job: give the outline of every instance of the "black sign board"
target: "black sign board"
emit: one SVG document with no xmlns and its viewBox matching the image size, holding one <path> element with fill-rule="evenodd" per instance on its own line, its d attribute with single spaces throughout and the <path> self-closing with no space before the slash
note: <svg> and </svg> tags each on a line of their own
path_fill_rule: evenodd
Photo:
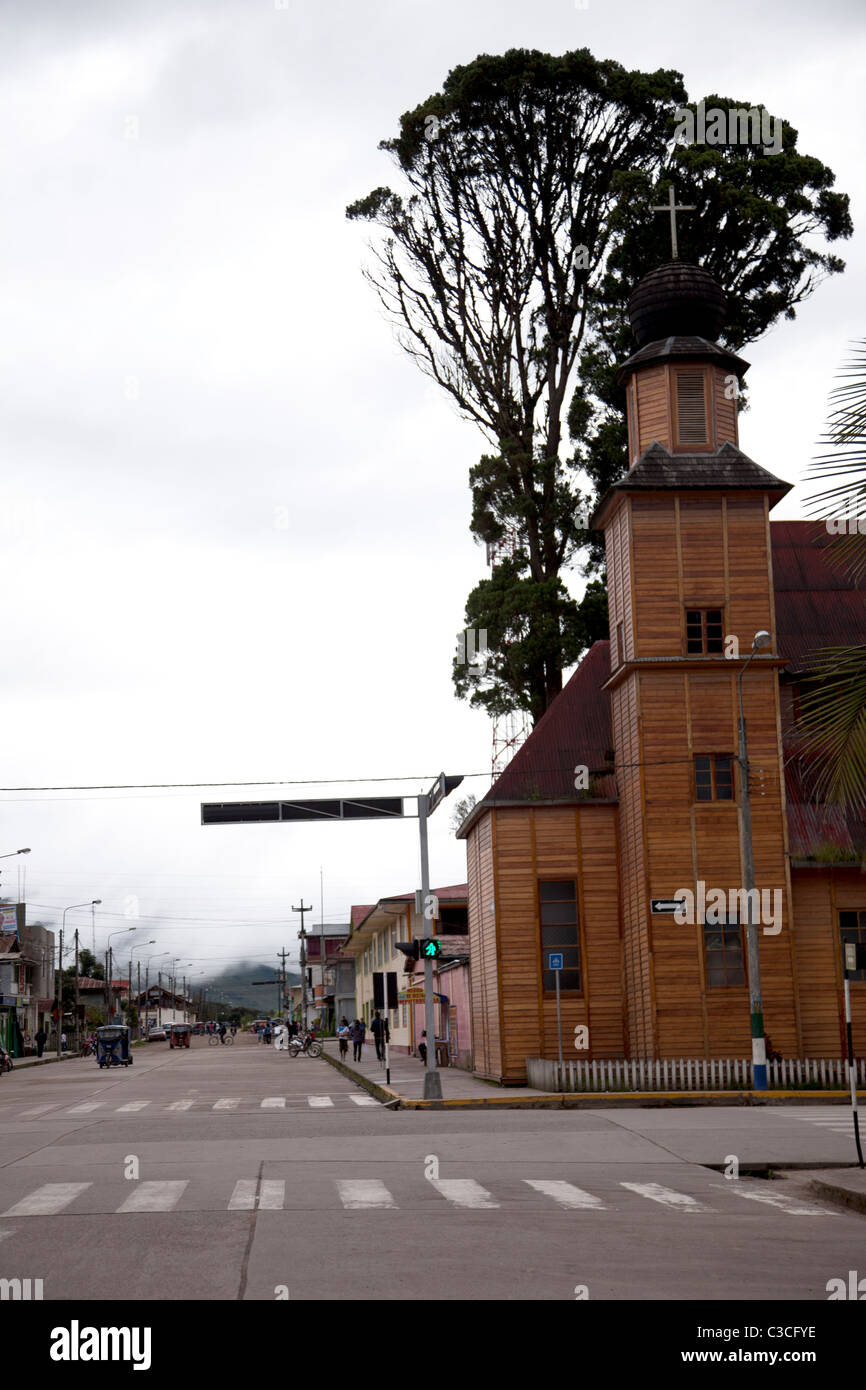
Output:
<svg viewBox="0 0 866 1390">
<path fill-rule="evenodd" d="M 685 907 L 686 899 L 653 899 L 651 902 L 651 914 L 666 914 L 678 912 Z"/>
<path fill-rule="evenodd" d="M 319 820 L 348 820 L 366 818 L 398 818 L 404 815 L 402 797 L 375 797 L 360 799 L 326 799 L 302 801 L 275 801 L 220 803 L 201 803 L 201 819 L 202 825 Z"/>
</svg>

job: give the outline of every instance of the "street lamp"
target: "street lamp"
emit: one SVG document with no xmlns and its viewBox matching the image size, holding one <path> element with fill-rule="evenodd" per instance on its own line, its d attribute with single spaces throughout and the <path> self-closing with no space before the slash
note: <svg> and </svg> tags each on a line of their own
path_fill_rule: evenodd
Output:
<svg viewBox="0 0 866 1390">
<path fill-rule="evenodd" d="M 140 961 L 137 969 L 139 973 L 138 986 L 136 993 L 137 1005 L 137 1028 L 139 1041 L 141 1038 L 141 1020 L 140 997 Z M 132 957 L 137 944 L 133 944 L 130 948 L 129 955 L 129 994 L 131 997 L 132 987 Z M 152 939 L 143 943 L 138 943 L 138 946 L 152 944 L 156 944 L 156 940 Z"/>
<path fill-rule="evenodd" d="M 748 968 L 749 978 L 753 1081 L 754 1090 L 767 1090 L 766 1046 L 765 1042 L 758 942 L 758 924 L 754 919 L 754 901 L 755 883 L 746 726 L 743 709 L 743 677 L 751 661 L 759 650 L 771 645 L 771 636 L 765 629 L 755 633 L 751 652 L 738 675 L 739 743 L 738 763 L 740 768 L 741 800 L 742 853 L 746 895 Z"/>
<path fill-rule="evenodd" d="M 61 1054 L 60 1038 L 62 1031 L 63 1005 L 62 1001 L 63 989 L 62 971 L 63 941 L 65 929 L 65 919 L 67 912 L 81 907 L 99 905 L 102 900 L 90 900 L 84 903 L 68 906 L 63 910 L 59 944 L 59 967 L 60 979 L 58 989 L 57 1053 L 59 1058 Z M 76 948 L 75 997 L 75 1050 L 78 1051 L 80 1043 L 79 1034 L 78 1005 L 78 979 L 77 952 Z M 21 850 L 16 853 L 29 853 L 29 850 Z"/>
</svg>

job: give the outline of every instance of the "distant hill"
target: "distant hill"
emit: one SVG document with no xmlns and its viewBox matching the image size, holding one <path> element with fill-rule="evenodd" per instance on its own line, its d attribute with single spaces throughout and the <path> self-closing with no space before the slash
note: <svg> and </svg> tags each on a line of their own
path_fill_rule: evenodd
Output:
<svg viewBox="0 0 866 1390">
<path fill-rule="evenodd" d="M 278 970 L 272 967 L 252 962 L 242 962 L 205 981 L 208 991 L 208 1000 L 221 999 L 234 1006 L 248 1008 L 263 1016 L 269 1016 L 274 1013 L 277 1002 L 277 983 L 279 976 Z M 287 971 L 287 983 L 289 987 L 300 983 L 300 974 Z M 273 985 L 252 985 L 253 980 L 273 980 Z"/>
</svg>

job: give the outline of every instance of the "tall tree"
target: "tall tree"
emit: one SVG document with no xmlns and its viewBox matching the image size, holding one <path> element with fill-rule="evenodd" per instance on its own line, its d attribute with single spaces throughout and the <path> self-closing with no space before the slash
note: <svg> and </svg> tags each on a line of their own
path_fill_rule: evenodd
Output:
<svg viewBox="0 0 866 1390">
<path fill-rule="evenodd" d="M 675 71 L 631 72 L 584 49 L 557 57 L 519 49 L 453 69 L 439 92 L 401 118 L 399 136 L 379 144 L 397 164 L 408 190 L 380 187 L 347 208 L 347 217 L 372 222 L 380 231 L 368 276 L 397 327 L 399 341 L 494 446 L 471 471 L 473 534 L 507 551 L 507 568 L 475 587 L 466 603 L 466 623 L 485 616 L 491 657 L 484 668 L 454 665 L 456 691 L 492 711 L 523 707 L 537 720 L 562 686 L 562 671 L 604 627 L 597 588 L 578 607 L 561 578 L 587 545 L 589 571 L 600 566 L 599 540 L 587 531 L 591 508 L 625 464 L 622 412 L 612 384 L 612 362 L 627 354 L 624 307 L 637 274 L 670 257 L 663 229 L 646 209 L 675 173 L 678 192 L 703 198 L 693 244 L 713 251 L 700 259 L 731 288 L 733 332 L 755 336 L 811 292 L 817 275 L 842 269 L 842 262 L 803 246 L 803 235 L 821 230 L 828 239 L 851 234 L 846 197 L 830 192 L 834 175 L 818 161 L 795 153 L 796 131 L 784 126 L 784 151 L 769 157 L 747 149 L 684 147 L 672 142 L 677 108 L 687 102 L 682 76 Z M 567 458 L 567 430 L 577 446 Z M 581 491 L 581 470 L 591 486 Z"/>
</svg>

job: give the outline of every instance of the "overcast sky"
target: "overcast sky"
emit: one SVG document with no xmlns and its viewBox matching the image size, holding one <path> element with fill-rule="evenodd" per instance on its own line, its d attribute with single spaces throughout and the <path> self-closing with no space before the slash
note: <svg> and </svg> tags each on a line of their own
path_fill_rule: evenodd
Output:
<svg viewBox="0 0 866 1390">
<path fill-rule="evenodd" d="M 776 0 L 687 8 L 678 0 L 590 0 L 586 9 L 569 0 L 333 0 L 2 0 L 0 8 L 0 411 L 2 419 L 3 788 L 155 783 L 401 778 L 406 781 L 275 788 L 273 794 L 417 793 L 442 769 L 476 775 L 490 770 L 490 723 L 453 697 L 450 664 L 468 590 L 485 574 L 484 553 L 469 534 L 468 470 L 487 446 L 400 350 L 362 273 L 367 230 L 344 220 L 345 205 L 396 175 L 376 145 L 460 63 L 518 46 L 558 53 L 583 46 L 634 69 L 678 68 L 693 100 L 712 92 L 765 105 L 800 130 L 800 149 L 830 164 L 863 222 L 864 10 L 860 0 Z M 418 886 L 417 823 L 202 828 L 200 801 L 259 797 L 262 791 L 238 786 L 195 791 L 3 792 L 1 853 L 30 845 L 30 856 L 2 861 L 2 891 L 15 897 L 24 863 L 30 918 L 58 925 L 62 908 L 97 898 L 96 944 L 133 924 L 137 958 L 165 951 L 209 975 L 240 955 L 274 963 L 283 944 L 297 957 L 295 903 L 312 903 L 330 921 L 346 920 L 349 905 Z M 821 434 L 834 374 L 863 329 L 864 240 L 836 244 L 849 267 L 750 351 L 750 411 L 741 420 L 741 445 L 754 460 L 795 483 Z M 448 829 L 455 795 L 431 822 L 432 883 L 464 881 L 465 850 Z M 90 945 L 90 912 L 67 914 Z M 801 515 L 800 489 L 775 514 Z M 489 784 L 482 775 L 463 784 L 480 796 Z"/>
</svg>

